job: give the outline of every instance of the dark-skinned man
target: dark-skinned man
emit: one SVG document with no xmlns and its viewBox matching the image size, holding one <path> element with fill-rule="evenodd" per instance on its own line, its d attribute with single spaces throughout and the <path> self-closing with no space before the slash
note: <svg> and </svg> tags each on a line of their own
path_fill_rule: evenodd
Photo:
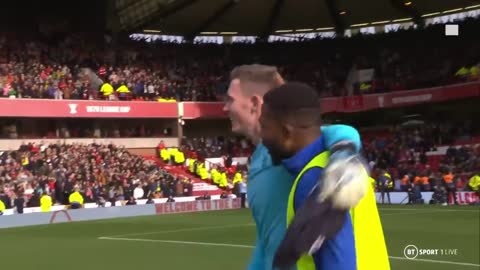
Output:
<svg viewBox="0 0 480 270">
<path fill-rule="evenodd" d="M 345 173 L 345 168 L 355 167 L 352 171 L 359 172 L 358 167 L 363 165 L 355 152 L 354 146 L 346 143 L 330 150 L 326 148 L 324 139 L 319 128 L 321 124 L 319 98 L 317 92 L 305 84 L 291 82 L 272 90 L 265 95 L 260 120 L 262 141 L 269 151 L 274 161 L 281 161 L 287 170 L 296 178 L 291 189 L 287 210 L 287 233 L 275 256 L 274 265 L 282 269 L 290 269 L 293 265 L 298 270 L 360 270 L 373 269 L 390 270 L 389 261 L 373 190 L 368 180 L 368 174 L 362 175 Z M 324 180 L 321 176 L 328 176 Z"/>
</svg>

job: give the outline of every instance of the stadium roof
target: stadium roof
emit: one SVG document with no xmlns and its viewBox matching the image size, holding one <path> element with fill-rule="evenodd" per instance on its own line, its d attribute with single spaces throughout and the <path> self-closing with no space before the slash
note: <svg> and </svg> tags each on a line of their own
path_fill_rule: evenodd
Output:
<svg viewBox="0 0 480 270">
<path fill-rule="evenodd" d="M 292 32 L 306 32 L 325 31 L 337 29 L 341 31 L 348 28 L 411 21 L 417 22 L 428 17 L 471 10 L 480 8 L 480 0 L 116 0 L 114 5 L 122 30 L 130 32 L 155 32 L 165 34 L 192 37 L 198 35 L 237 35 L 266 36 L 270 34 Z"/>
</svg>

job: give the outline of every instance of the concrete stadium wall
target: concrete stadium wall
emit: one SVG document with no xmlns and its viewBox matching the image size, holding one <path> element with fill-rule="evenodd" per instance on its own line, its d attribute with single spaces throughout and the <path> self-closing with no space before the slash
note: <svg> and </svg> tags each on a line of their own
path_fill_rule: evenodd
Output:
<svg viewBox="0 0 480 270">
<path fill-rule="evenodd" d="M 19 214 L 0 216 L 0 228 L 11 228 L 38 225 L 44 225 L 58 223 L 100 220 L 105 219 L 120 218 L 142 216 L 182 213 L 238 209 L 242 206 L 239 198 L 208 200 L 165 203 L 142 205 L 124 206 L 100 208 L 87 208 L 72 210 L 62 210 L 44 213 Z"/>
<path fill-rule="evenodd" d="M 236 209 L 241 208 L 241 200 L 238 198 L 230 198 L 228 199 L 220 199 L 196 201 L 186 201 L 170 203 L 145 204 L 130 206 L 123 206 L 99 208 L 87 208 L 72 210 L 60 210 L 51 212 L 43 213 L 17 214 L 0 216 L 0 229 L 5 228 L 10 228 L 58 223 L 85 221 L 142 216 L 197 212 Z M 461 204 L 467 204 L 480 202 L 478 195 L 473 192 L 457 192 L 457 201 Z M 408 201 L 406 192 L 392 192 L 390 195 L 393 204 L 404 204 Z M 422 196 L 426 204 L 431 199 L 433 192 L 422 192 Z M 380 193 L 376 193 L 377 202 L 380 202 Z M 453 202 L 452 197 L 449 202 Z"/>
<path fill-rule="evenodd" d="M 195 201 L 196 196 L 189 196 L 187 197 L 176 197 L 175 200 L 177 202 L 190 202 Z M 27 208 L 24 208 L 24 214 L 37 213 L 41 212 L 40 207 L 31 207 Z M 58 211 L 67 209 L 67 205 L 55 205 L 51 207 L 51 211 Z M 84 208 L 88 209 L 95 208 L 99 208 L 98 204 L 94 203 L 84 203 Z M 167 202 L 167 198 L 162 198 L 158 199 L 153 199 L 155 204 L 163 204 Z M 4 211 L 3 215 L 14 215 L 16 210 L 12 208 Z M 137 205 L 145 205 L 148 199 L 140 199 L 136 201 Z M 127 201 L 116 201 L 114 206 L 125 206 Z M 219 200 L 221 195 L 212 195 L 211 198 L 213 200 Z M 106 201 L 105 207 L 111 207 L 111 203 Z M 237 197 L 230 193 L 229 198 L 233 199 Z"/>
<path fill-rule="evenodd" d="M 104 219 L 126 217 L 130 217 L 148 215 L 155 215 L 155 207 L 152 205 L 141 205 L 137 206 L 114 207 L 102 208 L 69 210 L 63 210 L 45 213 L 18 214 L 16 215 L 0 216 L 0 228 L 8 228 L 38 225 L 44 225 L 54 223 L 60 223 L 76 221 L 83 221 Z"/>
</svg>

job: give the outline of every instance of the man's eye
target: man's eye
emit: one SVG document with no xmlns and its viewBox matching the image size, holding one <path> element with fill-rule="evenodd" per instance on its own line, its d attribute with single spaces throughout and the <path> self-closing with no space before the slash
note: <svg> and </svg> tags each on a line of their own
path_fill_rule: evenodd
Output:
<svg viewBox="0 0 480 270">
<path fill-rule="evenodd" d="M 228 103 L 232 103 L 234 100 L 232 97 L 228 96 L 227 96 L 225 101 Z"/>
</svg>

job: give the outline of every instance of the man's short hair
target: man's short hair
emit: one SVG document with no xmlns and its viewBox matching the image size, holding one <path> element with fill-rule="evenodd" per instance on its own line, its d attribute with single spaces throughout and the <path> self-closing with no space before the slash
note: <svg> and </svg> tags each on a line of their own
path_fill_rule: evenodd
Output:
<svg viewBox="0 0 480 270">
<path fill-rule="evenodd" d="M 320 98 L 316 90 L 306 84 L 298 82 L 289 82 L 266 93 L 263 99 L 264 105 L 267 106 L 269 111 L 279 120 L 286 121 L 295 126 L 300 127 L 307 127 L 319 125 L 321 122 Z"/>
<path fill-rule="evenodd" d="M 273 66 L 256 64 L 252 64 L 250 65 L 243 65 L 235 67 L 231 72 L 230 76 L 230 80 L 234 80 L 237 79 L 241 82 L 250 82 L 267 85 L 269 90 L 280 86 L 285 83 L 283 79 L 279 73 L 277 67 Z"/>
</svg>

